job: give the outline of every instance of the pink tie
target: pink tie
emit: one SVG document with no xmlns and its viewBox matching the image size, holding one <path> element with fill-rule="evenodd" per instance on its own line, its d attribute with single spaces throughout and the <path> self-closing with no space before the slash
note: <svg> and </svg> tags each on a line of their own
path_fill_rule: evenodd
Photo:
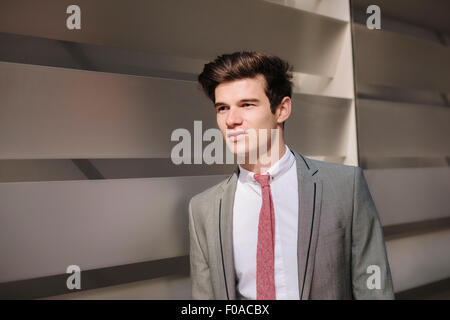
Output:
<svg viewBox="0 0 450 320">
<path fill-rule="evenodd" d="M 257 251 L 257 270 L 256 274 L 257 300 L 276 300 L 275 290 L 274 269 L 275 220 L 273 204 L 269 182 L 270 178 L 270 174 L 261 175 L 256 173 L 253 178 L 261 185 L 262 193 L 262 205 L 259 217 Z"/>
</svg>

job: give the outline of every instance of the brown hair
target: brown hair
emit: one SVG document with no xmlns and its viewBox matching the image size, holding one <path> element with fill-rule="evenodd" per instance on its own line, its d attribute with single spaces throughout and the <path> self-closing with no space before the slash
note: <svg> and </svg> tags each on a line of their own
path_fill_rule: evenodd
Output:
<svg viewBox="0 0 450 320">
<path fill-rule="evenodd" d="M 271 112 L 274 114 L 278 106 L 286 95 L 291 98 L 292 92 L 292 66 L 285 61 L 276 56 L 255 52 L 249 52 L 243 51 L 219 56 L 213 61 L 205 65 L 202 73 L 198 76 L 198 80 L 207 96 L 215 103 L 215 89 L 220 83 L 247 78 L 253 78 L 260 74 L 264 75 L 266 82 L 265 92 L 270 102 Z"/>
</svg>

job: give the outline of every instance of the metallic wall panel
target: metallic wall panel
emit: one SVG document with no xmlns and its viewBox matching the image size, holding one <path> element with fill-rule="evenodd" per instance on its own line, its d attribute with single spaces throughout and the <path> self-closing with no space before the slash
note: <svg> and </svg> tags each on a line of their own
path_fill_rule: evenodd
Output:
<svg viewBox="0 0 450 320">
<path fill-rule="evenodd" d="M 49 181 L 72 180 L 83 180 L 88 179 L 77 167 L 71 160 L 0 160 L 0 182 L 40 181 Z"/>
<path fill-rule="evenodd" d="M 359 149 L 361 157 L 391 157 L 395 156 L 400 157 L 444 157 L 450 155 L 450 145 L 449 141 L 450 133 L 450 108 L 438 106 L 430 106 L 414 104 L 398 103 L 376 100 L 358 99 L 357 103 L 358 109 L 358 121 Z"/>
<path fill-rule="evenodd" d="M 352 100 L 315 96 L 312 95 L 294 94 L 293 99 L 293 105 L 291 114 L 285 125 L 285 131 L 286 143 L 291 146 L 298 152 L 306 155 L 315 156 L 327 156 L 338 157 L 346 155 L 346 148 L 348 141 L 348 124 L 347 120 L 351 111 L 350 106 Z"/>
<path fill-rule="evenodd" d="M 442 168 L 414 168 L 392 169 L 382 169 L 364 170 L 371 193 L 382 221 L 383 225 L 390 225 L 434 219 L 438 218 L 449 217 L 450 199 L 449 195 L 450 185 L 450 167 L 444 167 Z"/>
<path fill-rule="evenodd" d="M 430 5 L 430 2 L 425 0 L 377 0 L 376 3 L 371 0 L 352 0 L 352 6 L 365 11 L 370 4 L 378 4 L 382 11 L 382 16 L 385 15 L 392 18 L 397 19 L 416 25 L 431 29 L 435 29 L 450 32 L 450 28 L 448 16 L 448 12 L 450 12 L 450 2 L 447 0 L 433 0 L 433 5 Z"/>
<path fill-rule="evenodd" d="M 186 255 L 188 251 L 188 201 L 194 195 L 224 179 L 224 176 L 190 177 L 80 181 L 0 183 L 0 255 L 2 259 L 0 265 L 0 282 L 12 281 L 65 273 L 68 265 L 75 264 L 83 270 L 133 263 Z"/>
<path fill-rule="evenodd" d="M 430 157 L 426 156 L 420 157 L 382 157 L 371 156 L 367 157 L 360 157 L 360 166 L 365 169 L 382 169 L 405 168 L 414 168 L 437 167 L 446 167 L 450 166 L 450 156 L 442 156 Z"/>
<path fill-rule="evenodd" d="M 178 142 L 170 142 L 171 133 L 178 128 L 185 128 L 191 131 L 193 148 L 194 132 L 194 120 L 203 120 L 202 129 L 217 128 L 214 109 L 211 102 L 202 93 L 195 82 L 133 76 L 0 62 L 0 93 L 2 97 L 2 105 L 0 109 L 0 159 L 124 158 L 169 158 L 172 149 Z M 313 155 L 345 156 L 347 119 L 351 100 L 300 94 L 295 94 L 292 114 L 286 125 L 286 139 L 298 152 Z"/>
<path fill-rule="evenodd" d="M 150 299 L 155 300 L 187 300 L 192 299 L 191 292 L 191 282 L 190 277 L 176 276 L 168 276 L 149 280 L 134 282 L 126 284 L 90 290 L 55 296 L 45 298 L 42 300 L 128 300 L 146 300 Z"/>
<path fill-rule="evenodd" d="M 384 237 L 385 241 L 418 235 L 437 231 L 450 230 L 450 216 L 447 217 L 415 222 L 385 226 L 383 228 Z"/>
<path fill-rule="evenodd" d="M 128 49 L 66 41 L 4 33 L 0 33 L 0 61 L 69 68 L 105 72 L 155 77 L 182 80 L 196 81 L 198 75 L 207 61 L 139 51 L 133 51 Z"/>
<path fill-rule="evenodd" d="M 397 34 L 387 31 L 376 31 L 370 30 L 364 25 L 354 24 L 354 42 L 356 82 L 360 83 L 398 87 L 416 89 L 427 89 L 444 92 L 450 92 L 450 48 L 433 42 L 417 39 L 407 36 Z"/>
<path fill-rule="evenodd" d="M 421 27 L 417 25 L 408 23 L 404 21 L 403 16 L 400 20 L 391 18 L 385 14 L 384 6 L 380 7 L 381 11 L 381 27 L 383 31 L 387 31 L 409 36 L 415 38 L 433 42 L 438 44 L 442 44 L 442 42 L 437 35 L 435 28 L 427 28 Z M 366 12 L 367 7 L 359 9 L 353 10 L 353 22 L 365 26 L 369 16 Z M 424 1 L 424 6 L 427 6 L 425 2 Z"/>
<path fill-rule="evenodd" d="M 154 157 L 169 158 L 172 147 L 178 142 L 170 142 L 171 134 L 176 128 L 185 128 L 193 132 L 194 120 L 203 120 L 203 129 L 217 127 L 213 105 L 202 93 L 195 82 L 181 81 L 56 68 L 0 62 L 0 159 L 75 158 L 149 158 Z"/>
<path fill-rule="evenodd" d="M 429 105 L 447 106 L 445 101 L 443 98 L 441 93 L 435 90 L 420 90 L 386 86 L 378 85 L 369 85 L 362 83 L 357 83 L 356 86 L 358 94 L 358 98 L 362 99 L 385 100 L 383 101 L 399 102 Z"/>
<path fill-rule="evenodd" d="M 75 290 L 67 288 L 67 279 L 71 276 L 66 273 L 29 279 L 14 281 L 0 283 L 0 299 L 35 299 L 52 296 L 68 294 L 75 292 L 98 289 L 103 287 L 116 286 L 131 282 L 142 281 L 163 277 L 172 276 L 183 276 L 185 277 L 189 275 L 189 255 L 175 257 L 141 262 L 109 267 L 85 270 L 81 270 L 80 288 Z"/>
<path fill-rule="evenodd" d="M 393 281 L 394 288 L 395 292 L 406 290 L 450 277 L 450 257 L 449 253 L 450 241 L 450 230 L 434 232 L 417 236 L 388 241 L 386 245 Z"/>
<path fill-rule="evenodd" d="M 81 0 L 76 3 L 81 9 L 81 30 L 69 31 L 64 23 L 67 17 L 66 8 L 73 3 L 67 0 L 54 1 L 43 0 L 37 5 L 31 0 L 5 0 L 1 2 L 0 17 L 0 32 L 37 36 L 55 39 L 110 46 L 190 58 L 208 60 L 220 54 L 241 50 L 256 50 L 278 55 L 290 61 L 298 71 L 314 74 L 333 76 L 342 43 L 341 38 L 344 34 L 346 22 L 341 21 L 259 0 L 196 0 L 182 1 L 174 0 L 156 1 L 138 0 L 129 5 L 127 1 L 99 0 L 95 1 Z"/>
<path fill-rule="evenodd" d="M 264 0 L 266 1 L 278 4 L 321 15 L 344 21 L 349 21 L 350 19 L 349 0 L 323 0 L 319 1 L 313 0 Z"/>
<path fill-rule="evenodd" d="M 235 164 L 174 164 L 170 158 L 153 158 L 149 159 L 68 159 L 48 160 L 44 159 L 34 160 L 0 160 L 0 182 L 55 181 L 74 180 L 97 179 L 116 179 L 139 178 L 164 177 L 185 176 L 218 175 L 228 174 L 233 171 Z M 190 163 L 195 163 L 192 159 Z M 86 168 L 88 164 L 91 168 Z"/>
</svg>

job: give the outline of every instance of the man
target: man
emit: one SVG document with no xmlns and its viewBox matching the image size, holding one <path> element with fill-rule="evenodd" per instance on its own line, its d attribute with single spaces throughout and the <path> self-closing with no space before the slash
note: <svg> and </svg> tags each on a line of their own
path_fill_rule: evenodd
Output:
<svg viewBox="0 0 450 320">
<path fill-rule="evenodd" d="M 292 76 L 289 64 L 277 57 L 253 52 L 237 52 L 229 55 L 223 55 L 205 66 L 198 79 L 205 92 L 215 105 L 218 125 L 229 148 L 236 154 L 243 155 L 245 161 L 237 166 L 233 174 L 220 183 L 193 197 L 189 204 L 190 259 L 193 299 L 394 299 L 393 288 L 380 221 L 361 168 L 313 160 L 299 154 L 285 145 L 283 136 L 284 124 L 291 112 Z M 254 143 L 248 133 L 256 131 L 258 142 Z M 250 161 L 250 152 L 258 150 L 256 161 Z M 266 134 L 271 128 L 280 133 L 274 137 Z M 260 143 L 268 137 L 267 144 Z"/>
</svg>

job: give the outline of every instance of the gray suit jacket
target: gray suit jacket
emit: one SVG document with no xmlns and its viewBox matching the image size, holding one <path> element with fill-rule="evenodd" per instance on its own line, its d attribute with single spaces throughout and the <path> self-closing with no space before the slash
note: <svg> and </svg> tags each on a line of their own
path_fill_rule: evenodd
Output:
<svg viewBox="0 0 450 320">
<path fill-rule="evenodd" d="M 391 276 L 380 221 L 361 168 L 353 166 L 343 165 L 314 160 L 303 156 L 291 150 L 296 159 L 299 198 L 298 247 L 297 251 L 299 295 L 300 299 L 393 299 L 394 295 Z M 232 175 L 220 183 L 193 197 L 189 204 L 190 260 L 192 287 L 192 298 L 197 299 L 236 299 L 237 280 L 234 267 L 232 226 L 233 218 L 233 205 L 239 170 L 237 165 Z M 377 274 L 372 274 L 371 265 L 379 266 L 381 288 L 369 288 L 367 282 L 371 282 Z"/>
</svg>

